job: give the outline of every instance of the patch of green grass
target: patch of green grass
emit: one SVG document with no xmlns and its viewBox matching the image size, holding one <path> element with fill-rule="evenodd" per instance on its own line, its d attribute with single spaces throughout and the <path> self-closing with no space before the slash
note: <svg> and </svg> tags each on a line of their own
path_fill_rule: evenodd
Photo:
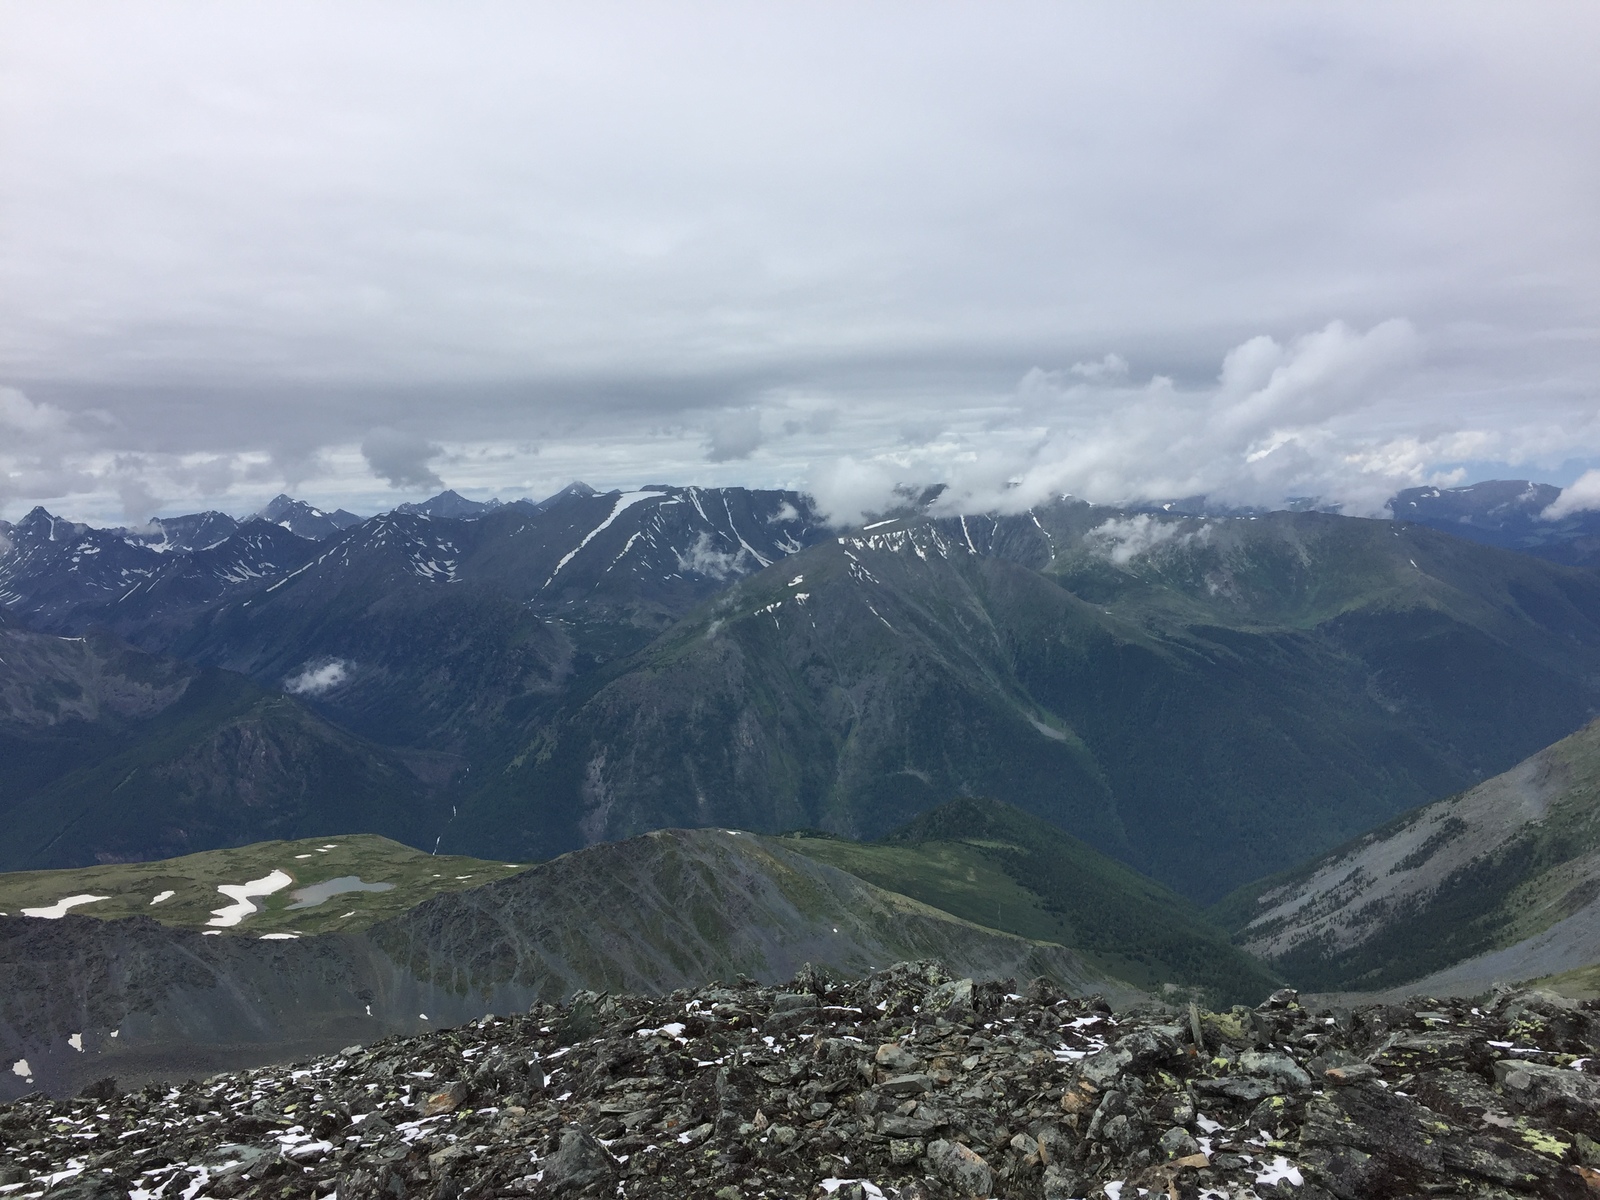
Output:
<svg viewBox="0 0 1600 1200">
<path fill-rule="evenodd" d="M 1189 901 L 1038 818 L 1012 806 L 987 800 L 963 799 L 940 806 L 878 844 L 791 835 L 789 844 L 811 857 L 980 925 L 1073 948 L 1103 971 L 1146 989 L 1168 984 L 1200 989 L 1222 1002 L 1257 1002 L 1280 982 L 1267 967 L 1227 941 L 1225 933 L 1206 922 Z"/>
<path fill-rule="evenodd" d="M 933 842 L 913 847 L 855 843 L 839 839 L 806 839 L 798 848 L 809 857 L 851 873 L 889 891 L 901 893 L 976 924 L 1034 939 L 1075 945 L 1075 933 L 1069 921 L 1044 909 L 1036 895 L 1019 886 L 976 846 L 955 842 Z"/>
<path fill-rule="evenodd" d="M 1571 999 L 1588 1000 L 1600 998 L 1600 964 L 1595 964 L 1530 981 L 1529 986 L 1551 991 Z"/>
<path fill-rule="evenodd" d="M 264 933 L 354 931 L 407 910 L 436 894 L 472 888 L 516 873 L 524 866 L 457 856 L 434 856 L 377 835 L 363 835 L 266 842 L 152 862 L 113 864 L 83 868 L 0 874 L 0 912 L 16 916 L 24 908 L 47 907 L 71 895 L 95 895 L 107 898 L 70 909 L 74 914 L 106 919 L 145 915 L 171 926 L 205 929 L 215 910 L 233 903 L 217 886 L 243 884 L 281 870 L 293 881 L 272 895 L 254 899 L 259 910 L 221 933 L 256 937 Z M 353 876 L 365 883 L 391 883 L 390 891 L 343 891 L 310 908 L 292 909 L 297 891 L 325 881 Z M 169 890 L 173 896 L 154 905 L 153 898 Z"/>
</svg>

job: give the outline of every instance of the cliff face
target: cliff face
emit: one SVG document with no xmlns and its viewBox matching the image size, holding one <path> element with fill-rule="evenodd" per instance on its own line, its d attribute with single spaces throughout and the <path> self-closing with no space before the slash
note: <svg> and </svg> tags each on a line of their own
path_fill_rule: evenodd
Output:
<svg viewBox="0 0 1600 1200">
<path fill-rule="evenodd" d="M 788 977 L 805 961 L 855 976 L 902 958 L 936 956 L 975 978 L 1048 976 L 1075 994 L 1100 991 L 1127 997 L 1132 991 L 1095 973 L 1071 950 L 981 928 L 759 838 L 721 831 L 668 831 L 569 855 L 484 887 L 435 897 L 362 933 L 264 937 L 167 927 L 145 916 L 106 921 L 69 915 L 58 920 L 0 917 L 0 1052 L 13 1069 L 0 1073 L 0 1099 L 40 1089 L 64 1095 L 107 1073 L 127 1079 L 192 1074 L 294 1057 L 395 1033 L 411 1034 L 592 989 L 655 993 L 741 974 L 765 981 Z"/>
</svg>

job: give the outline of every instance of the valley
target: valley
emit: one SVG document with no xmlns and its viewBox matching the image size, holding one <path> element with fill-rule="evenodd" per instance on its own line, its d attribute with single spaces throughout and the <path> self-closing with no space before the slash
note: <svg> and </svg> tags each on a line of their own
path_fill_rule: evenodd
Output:
<svg viewBox="0 0 1600 1200">
<path fill-rule="evenodd" d="M 1600 958 L 1590 927 L 1588 747 L 1600 698 L 1600 576 L 1548 554 L 1463 539 L 1418 522 L 1359 520 L 1316 511 L 1236 514 L 1099 508 L 1066 498 L 1019 514 L 942 516 L 931 494 L 860 528 L 831 528 L 800 493 L 654 486 L 603 494 L 576 483 L 540 503 L 481 504 L 450 493 L 365 520 L 281 497 L 250 520 L 200 513 L 132 531 L 90 529 L 37 511 L 2 532 L 0 635 L 0 909 L 21 994 L 41 996 L 79 977 L 101 979 L 113 1006 L 90 1023 L 83 995 L 41 1025 L 11 1010 L 12 1048 L 61 1065 L 66 1035 L 98 1029 L 102 1053 L 260 1055 L 349 1028 L 398 1030 L 583 988 L 653 991 L 739 973 L 774 980 L 808 960 L 858 974 L 899 958 L 936 957 L 980 978 L 1022 969 L 1107 994 L 1250 1003 L 1280 985 L 1367 993 L 1428 980 L 1444 989 L 1578 971 Z M 1504 497 L 1454 499 L 1492 526 Z M 231 902 L 240 924 L 211 926 Z"/>
<path fill-rule="evenodd" d="M 1309 987 L 1327 990 L 1373 991 L 1401 987 L 1437 993 L 1475 994 L 1498 980 L 1532 979 L 1571 972 L 1600 961 L 1600 722 L 1596 722 L 1465 793 L 1419 809 L 1293 871 L 1252 885 L 1219 904 L 1213 916 L 1235 930 L 1242 945 Z"/>
</svg>

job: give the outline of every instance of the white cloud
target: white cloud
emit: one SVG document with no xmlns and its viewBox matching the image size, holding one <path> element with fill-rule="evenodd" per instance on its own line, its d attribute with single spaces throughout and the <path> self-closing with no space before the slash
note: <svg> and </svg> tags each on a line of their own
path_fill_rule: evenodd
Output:
<svg viewBox="0 0 1600 1200">
<path fill-rule="evenodd" d="M 1123 566 L 1163 546 L 1181 546 L 1208 540 L 1211 531 L 1209 526 L 1202 525 L 1197 530 L 1189 528 L 1185 521 L 1177 519 L 1161 519 L 1148 514 L 1136 514 L 1132 517 L 1109 519 L 1085 534 L 1085 542 L 1089 548 L 1103 555 L 1114 565 Z"/>
<path fill-rule="evenodd" d="M 1589 470 L 1562 491 L 1559 497 L 1542 511 L 1541 518 L 1548 520 L 1556 520 L 1573 513 L 1600 509 L 1600 470 Z"/>
<path fill-rule="evenodd" d="M 349 677 L 349 664 L 341 660 L 335 659 L 318 663 L 308 664 L 297 674 L 285 681 L 284 690 L 290 694 L 315 696 L 326 692 L 344 683 Z"/>
<path fill-rule="evenodd" d="M 34 439 L 66 433 L 70 423 L 68 415 L 60 409 L 51 405 L 32 401 L 21 390 L 11 387 L 0 386 L 0 429 L 4 430 L 8 438 L 23 438 Z"/>
<path fill-rule="evenodd" d="M 899 482 L 951 481 L 950 504 L 997 507 L 1066 490 L 1105 499 L 1206 491 L 1260 503 L 1311 492 L 1374 512 L 1391 486 L 1441 478 L 1488 458 L 1538 471 L 1600 457 L 1595 127 L 1600 123 L 1600 9 L 1590 6 L 1211 5 L 1163 9 L 1160 21 L 1121 5 L 652 6 L 625 19 L 603 6 L 276 4 L 121 5 L 0 5 L 0 381 L 26 385 L 0 394 L 0 504 L 8 517 L 36 502 L 103 522 L 210 505 L 247 512 L 279 489 L 364 512 L 393 503 L 395 487 L 543 495 L 576 477 L 604 486 L 650 481 L 815 486 L 841 515 L 881 504 Z"/>
<path fill-rule="evenodd" d="M 1424 345 L 1409 322 L 1391 318 L 1363 332 L 1337 321 L 1283 344 L 1262 334 L 1229 350 L 1211 387 L 1183 386 L 1160 374 L 1138 384 L 1102 374 L 1091 384 L 1080 373 L 1032 369 L 1020 380 L 1011 411 L 985 429 L 974 424 L 918 451 L 883 453 L 870 460 L 846 459 L 820 474 L 815 485 L 826 510 L 846 520 L 885 507 L 896 485 L 948 482 L 938 506 L 948 511 L 1019 510 L 1064 493 L 1112 504 L 1206 495 L 1232 503 L 1277 504 L 1292 496 L 1316 496 L 1374 515 L 1398 488 L 1425 481 L 1443 452 L 1491 444 L 1493 437 L 1456 430 L 1423 438 L 1413 433 L 1372 435 L 1366 428 L 1365 415 L 1405 393 Z"/>
<path fill-rule="evenodd" d="M 708 533 L 702 532 L 689 549 L 688 553 L 676 555 L 680 571 L 690 572 L 721 580 L 726 579 L 738 570 L 742 559 L 746 558 L 746 552 L 742 546 L 730 551 L 722 551 L 715 548 Z"/>
</svg>

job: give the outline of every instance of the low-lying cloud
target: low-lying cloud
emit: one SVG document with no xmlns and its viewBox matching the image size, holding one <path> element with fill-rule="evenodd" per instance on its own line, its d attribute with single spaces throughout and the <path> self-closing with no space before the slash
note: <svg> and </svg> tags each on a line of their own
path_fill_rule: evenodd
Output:
<svg viewBox="0 0 1600 1200">
<path fill-rule="evenodd" d="M 1276 505 L 1292 497 L 1316 497 L 1364 513 L 1377 513 L 1397 489 L 1430 480 L 1435 464 L 1477 447 L 1484 439 L 1470 431 L 1385 433 L 1370 412 L 1394 407 L 1406 393 L 1424 342 L 1408 320 L 1390 319 L 1363 331 L 1338 321 L 1286 342 L 1260 334 L 1227 352 L 1211 386 L 1184 386 L 1161 374 L 1135 383 L 1117 355 L 1059 370 L 1031 369 L 988 427 L 949 432 L 926 446 L 864 459 L 847 456 L 820 471 L 816 486 L 820 502 L 836 519 L 853 519 L 890 506 L 897 486 L 947 483 L 937 507 L 949 512 L 1018 511 L 1065 494 L 1109 505 L 1204 496 L 1228 503 Z"/>
<path fill-rule="evenodd" d="M 297 674 L 285 680 L 284 691 L 294 695 L 316 696 L 336 688 L 347 680 L 350 674 L 349 664 L 341 660 L 334 659 L 308 665 Z"/>
<path fill-rule="evenodd" d="M 741 546 L 731 551 L 717 550 L 709 533 L 701 532 L 686 553 L 677 555 L 679 571 L 689 572 L 720 580 L 724 580 L 739 572 L 748 552 Z"/>
<path fill-rule="evenodd" d="M 1161 547 L 1178 547 L 1209 540 L 1211 528 L 1203 525 L 1192 530 L 1181 520 L 1161 519 L 1148 514 L 1136 514 L 1127 518 L 1112 518 L 1095 527 L 1084 536 L 1088 548 L 1101 554 L 1115 566 L 1123 566 Z"/>
<path fill-rule="evenodd" d="M 1553 521 L 1578 512 L 1600 510 L 1600 470 L 1589 470 L 1562 491 L 1561 495 L 1539 514 L 1544 519 Z"/>
</svg>

